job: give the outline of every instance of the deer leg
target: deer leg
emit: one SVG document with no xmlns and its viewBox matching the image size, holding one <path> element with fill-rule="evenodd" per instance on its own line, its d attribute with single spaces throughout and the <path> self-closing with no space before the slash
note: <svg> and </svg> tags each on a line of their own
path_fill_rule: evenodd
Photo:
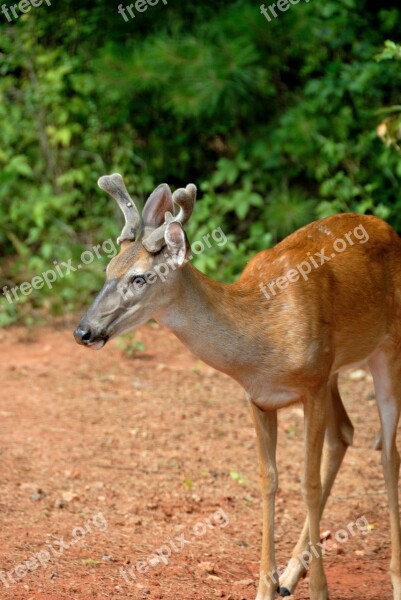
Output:
<svg viewBox="0 0 401 600">
<path fill-rule="evenodd" d="M 278 577 L 275 560 L 274 536 L 275 495 L 277 490 L 278 480 L 276 462 L 277 428 L 277 411 L 264 412 L 252 404 L 253 419 L 257 436 L 263 511 L 263 536 L 259 587 L 256 600 L 274 600 L 278 585 Z"/>
<path fill-rule="evenodd" d="M 401 395 L 401 370 L 399 366 L 399 360 L 395 349 L 389 352 L 381 350 L 376 353 L 369 363 L 374 381 L 377 403 L 381 422 L 382 440 L 382 466 L 387 489 L 390 517 L 392 553 L 390 568 L 391 577 L 393 588 L 394 600 L 401 600 L 401 534 L 399 512 L 398 481 L 399 477 L 400 459 L 396 444 L 397 427 L 400 415 Z"/>
<path fill-rule="evenodd" d="M 327 581 L 324 573 L 322 553 L 320 546 L 320 522 L 322 491 L 320 470 L 321 466 L 323 442 L 326 429 L 327 410 L 331 397 L 328 382 L 314 394 L 307 397 L 304 403 L 305 425 L 305 470 L 303 484 L 303 493 L 307 509 L 307 515 L 309 527 L 309 534 L 310 546 L 307 557 L 303 556 L 304 561 L 310 563 L 310 571 L 309 588 L 310 600 L 328 600 L 328 594 Z"/>
<path fill-rule="evenodd" d="M 330 384 L 331 392 L 331 400 L 328 404 L 327 411 L 327 426 L 325 434 L 325 441 L 323 451 L 322 476 L 322 495 L 319 514 L 321 518 L 325 506 L 348 446 L 352 445 L 353 433 L 353 427 L 341 399 L 338 389 L 338 374 L 332 377 Z M 280 578 L 280 587 L 279 594 L 284 597 L 292 595 L 299 581 L 306 574 L 305 560 L 300 561 L 309 551 L 309 523 L 306 517 L 300 537 L 292 553 L 291 558 L 286 569 Z"/>
</svg>

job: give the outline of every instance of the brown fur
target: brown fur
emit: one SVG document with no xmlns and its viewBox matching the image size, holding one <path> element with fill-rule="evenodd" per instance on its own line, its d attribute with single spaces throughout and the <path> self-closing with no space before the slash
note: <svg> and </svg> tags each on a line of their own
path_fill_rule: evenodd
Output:
<svg viewBox="0 0 401 600">
<path fill-rule="evenodd" d="M 140 265 L 144 272 L 151 268 L 152 262 L 150 255 L 145 249 L 140 242 L 125 242 L 122 246 L 119 254 L 112 259 L 107 268 L 107 280 L 116 279 L 120 279 L 134 263 Z"/>
</svg>

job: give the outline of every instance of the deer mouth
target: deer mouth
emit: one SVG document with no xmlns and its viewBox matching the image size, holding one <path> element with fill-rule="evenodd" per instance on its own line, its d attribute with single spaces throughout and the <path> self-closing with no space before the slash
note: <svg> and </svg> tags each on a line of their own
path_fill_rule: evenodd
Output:
<svg viewBox="0 0 401 600">
<path fill-rule="evenodd" d="M 88 347 L 94 350 L 99 350 L 103 348 L 108 340 L 108 338 L 104 338 L 87 344 L 86 343 L 87 347 Z"/>
</svg>

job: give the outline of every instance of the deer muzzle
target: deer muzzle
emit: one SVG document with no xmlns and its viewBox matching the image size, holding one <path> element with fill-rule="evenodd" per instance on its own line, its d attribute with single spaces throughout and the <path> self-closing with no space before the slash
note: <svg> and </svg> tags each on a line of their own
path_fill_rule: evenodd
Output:
<svg viewBox="0 0 401 600">
<path fill-rule="evenodd" d="M 88 327 L 80 323 L 77 327 L 74 332 L 74 337 L 77 343 L 97 350 L 102 348 L 106 343 L 108 339 L 106 335 L 101 337 Z"/>
</svg>

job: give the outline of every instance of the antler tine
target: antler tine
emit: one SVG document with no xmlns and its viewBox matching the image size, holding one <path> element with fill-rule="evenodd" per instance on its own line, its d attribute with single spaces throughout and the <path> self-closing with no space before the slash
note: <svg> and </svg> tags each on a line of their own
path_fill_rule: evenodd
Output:
<svg viewBox="0 0 401 600">
<path fill-rule="evenodd" d="M 189 184 L 184 188 L 178 188 L 173 194 L 173 200 L 180 208 L 178 215 L 174 216 L 169 212 L 165 212 L 165 222 L 159 227 L 150 233 L 142 241 L 143 245 L 149 252 L 154 253 L 160 251 L 164 244 L 164 235 L 167 225 L 172 222 L 177 222 L 184 226 L 187 223 L 192 214 L 196 198 L 197 187 L 193 184 Z"/>
<path fill-rule="evenodd" d="M 184 188 L 180 188 L 176 190 L 173 194 L 173 201 L 180 207 L 180 211 L 177 216 L 174 217 L 174 221 L 178 221 L 181 225 L 185 225 L 191 217 L 194 207 L 196 199 L 197 187 L 193 184 L 189 184 Z"/>
<path fill-rule="evenodd" d="M 98 179 L 98 186 L 116 200 L 125 217 L 125 224 L 117 241 L 120 245 L 124 241 L 132 241 L 135 239 L 135 235 L 141 224 L 141 218 L 139 213 L 125 186 L 122 176 L 117 173 L 115 173 L 109 176 L 103 176 Z"/>
</svg>

